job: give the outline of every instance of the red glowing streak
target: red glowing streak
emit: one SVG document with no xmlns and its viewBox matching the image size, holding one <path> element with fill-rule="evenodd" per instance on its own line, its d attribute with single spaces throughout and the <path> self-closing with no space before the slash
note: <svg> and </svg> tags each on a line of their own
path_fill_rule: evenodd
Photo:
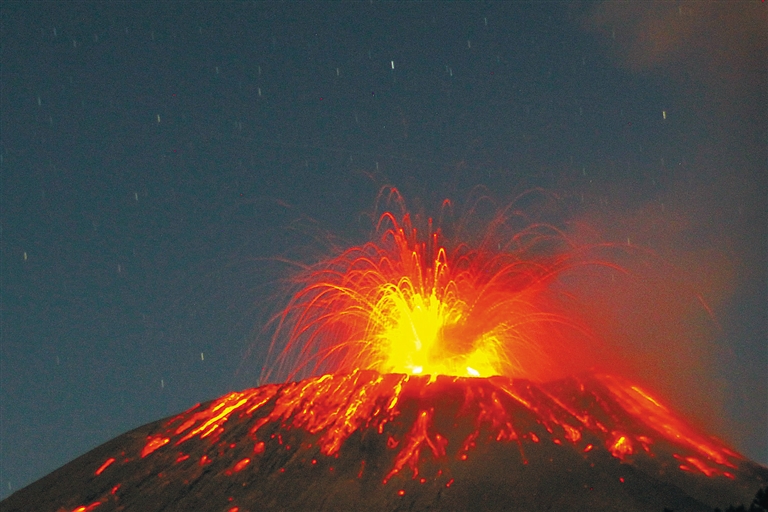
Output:
<svg viewBox="0 0 768 512">
<path fill-rule="evenodd" d="M 418 475 L 418 463 L 420 456 L 421 447 L 425 444 L 430 448 L 435 458 L 440 458 L 445 456 L 445 448 L 447 441 L 438 433 L 434 434 L 434 439 L 430 437 L 428 430 L 431 422 L 433 411 L 422 411 L 407 438 L 407 444 L 400 451 L 396 457 L 394 465 L 390 472 L 384 477 L 383 482 L 385 485 L 390 478 L 401 471 L 407 463 L 413 471 L 414 480 Z"/>
<path fill-rule="evenodd" d="M 102 504 L 101 502 L 95 502 L 87 506 L 82 506 L 78 507 L 71 512 L 90 512 L 92 511 Z"/>
<path fill-rule="evenodd" d="M 98 476 L 108 467 L 114 462 L 115 462 L 115 459 L 116 458 L 112 457 L 108 459 L 95 471 L 95 475 Z"/>
<path fill-rule="evenodd" d="M 141 457 L 144 458 L 169 442 L 169 438 L 158 436 L 150 437 L 145 447 L 141 453 Z"/>
<path fill-rule="evenodd" d="M 245 458 L 241 460 L 233 467 L 233 472 L 238 472 L 245 468 L 251 461 L 249 458 Z"/>
</svg>

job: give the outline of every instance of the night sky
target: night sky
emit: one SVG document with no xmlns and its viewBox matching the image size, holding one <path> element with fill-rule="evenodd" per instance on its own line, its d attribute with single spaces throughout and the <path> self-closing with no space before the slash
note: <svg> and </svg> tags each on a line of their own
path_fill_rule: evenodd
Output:
<svg viewBox="0 0 768 512">
<path fill-rule="evenodd" d="M 642 245 L 676 268 L 712 311 L 705 333 L 673 342 L 697 362 L 686 368 L 660 365 L 656 373 L 686 374 L 689 388 L 669 387 L 664 397 L 691 414 L 749 458 L 768 464 L 767 211 L 766 3 L 751 2 L 579 3 L 172 3 L 144 3 L 2 2 L 1 204 L 0 499 L 120 433 L 231 391 L 256 386 L 268 347 L 264 325 L 285 301 L 285 279 L 293 268 L 283 260 L 314 262 L 334 250 L 367 240 L 377 197 L 383 185 L 396 185 L 412 208 L 435 216 L 444 197 L 460 204 L 480 189 L 503 205 L 523 191 L 540 187 L 560 199 L 563 227 L 587 224 L 600 240 Z M 704 389 L 709 404 L 703 414 L 696 404 Z M 648 342 L 658 353 L 666 344 Z"/>
</svg>

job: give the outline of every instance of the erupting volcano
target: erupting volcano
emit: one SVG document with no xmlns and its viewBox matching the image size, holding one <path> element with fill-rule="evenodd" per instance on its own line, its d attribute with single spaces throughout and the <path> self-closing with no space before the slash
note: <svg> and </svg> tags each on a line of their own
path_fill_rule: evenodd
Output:
<svg viewBox="0 0 768 512">
<path fill-rule="evenodd" d="M 597 336 L 570 301 L 561 278 L 574 270 L 596 266 L 620 273 L 621 268 L 570 242 L 554 228 L 535 223 L 502 240 L 498 237 L 511 216 L 502 211 L 475 245 L 466 241 L 447 246 L 430 219 L 422 236 L 408 214 L 382 214 L 375 239 L 307 269 L 297 280 L 298 291 L 276 320 L 266 377 L 282 376 L 286 381 L 230 394 L 120 436 L 4 500 L 2 510 L 57 510 L 82 512 L 94 510 L 402 510 L 706 510 L 750 501 L 757 490 L 768 483 L 768 471 L 689 425 L 652 392 L 627 377 L 588 363 Z"/>
</svg>

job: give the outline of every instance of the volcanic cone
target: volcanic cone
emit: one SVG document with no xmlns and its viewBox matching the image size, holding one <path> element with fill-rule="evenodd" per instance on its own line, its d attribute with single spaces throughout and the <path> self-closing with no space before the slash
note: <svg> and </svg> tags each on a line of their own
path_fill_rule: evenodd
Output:
<svg viewBox="0 0 768 512">
<path fill-rule="evenodd" d="M 687 425 L 647 392 L 620 378 L 605 375 L 566 379 L 541 384 L 522 379 L 415 376 L 359 371 L 348 374 L 323 376 L 290 383 L 268 385 L 229 394 L 167 419 L 151 423 L 111 440 L 2 501 L 2 511 L 221 511 L 238 512 L 264 510 L 507 510 L 706 511 L 736 503 L 749 503 L 758 489 L 768 483 L 768 469 L 752 462 Z"/>
</svg>

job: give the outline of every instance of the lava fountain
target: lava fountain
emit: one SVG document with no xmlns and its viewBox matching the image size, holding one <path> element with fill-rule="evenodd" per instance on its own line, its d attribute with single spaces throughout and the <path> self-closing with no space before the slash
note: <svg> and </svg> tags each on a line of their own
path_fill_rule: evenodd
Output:
<svg viewBox="0 0 768 512">
<path fill-rule="evenodd" d="M 273 359 L 268 366 L 267 376 L 277 369 L 289 380 L 307 376 L 363 370 L 414 375 L 444 375 L 470 377 L 504 376 L 545 382 L 563 374 L 569 359 L 591 342 L 589 327 L 565 307 L 558 279 L 576 267 L 599 266 L 622 270 L 609 262 L 589 258 L 589 249 L 579 249 L 554 227 L 535 223 L 503 241 L 498 236 L 509 221 L 504 211 L 493 220 L 476 248 L 460 241 L 447 249 L 440 229 L 434 229 L 432 218 L 427 221 L 427 232 L 421 235 L 406 212 L 400 220 L 390 211 L 380 216 L 376 240 L 350 249 L 305 271 L 297 280 L 301 286 L 279 318 L 271 349 Z M 400 205 L 403 200 L 393 191 Z"/>
<path fill-rule="evenodd" d="M 707 510 L 749 500 L 756 490 L 768 483 L 768 469 L 747 460 L 720 441 L 693 428 L 652 393 L 609 365 L 589 365 L 597 339 L 561 282 L 569 273 L 596 267 L 618 273 L 624 270 L 604 258 L 594 257 L 594 247 L 580 248 L 547 224 L 532 224 L 503 240 L 498 237 L 510 218 L 502 211 L 474 245 L 467 242 L 448 244 L 430 219 L 422 236 L 409 215 L 386 212 L 379 218 L 375 239 L 307 269 L 296 280 L 298 289 L 276 322 L 265 379 L 281 376 L 286 381 L 230 394 L 118 437 L 8 498 L 2 510 L 56 510 L 83 512 L 94 510 L 356 510 L 663 510 Z"/>
</svg>

